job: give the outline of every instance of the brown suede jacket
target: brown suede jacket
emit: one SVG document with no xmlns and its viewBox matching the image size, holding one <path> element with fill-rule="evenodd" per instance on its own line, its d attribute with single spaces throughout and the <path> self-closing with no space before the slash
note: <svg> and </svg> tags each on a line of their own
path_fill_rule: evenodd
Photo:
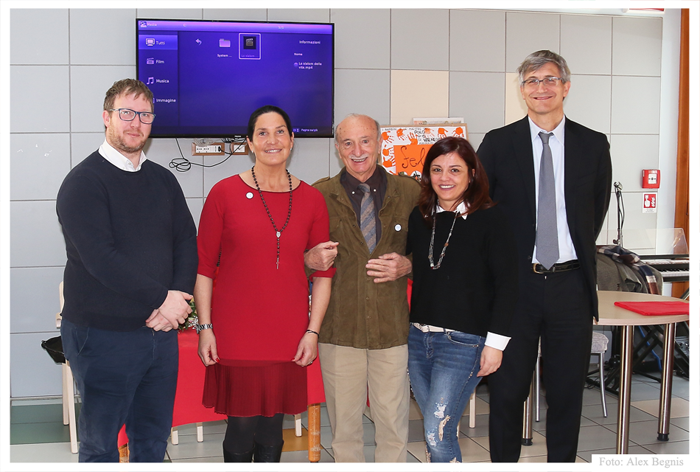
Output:
<svg viewBox="0 0 700 472">
<path fill-rule="evenodd" d="M 330 223 L 330 240 L 340 242 L 335 262 L 336 272 L 332 282 L 331 299 L 320 332 L 320 342 L 363 349 L 381 349 L 407 344 L 409 321 L 409 311 L 407 299 L 407 276 L 392 282 L 375 283 L 374 278 L 367 275 L 365 266 L 368 260 L 392 252 L 405 256 L 409 216 L 416 204 L 420 191 L 420 185 L 412 178 L 387 174 L 387 187 L 383 205 L 379 213 L 382 229 L 381 238 L 371 255 L 357 222 L 357 217 L 340 180 L 343 169 L 337 176 L 320 180 L 312 185 L 324 195 L 328 208 Z"/>
</svg>

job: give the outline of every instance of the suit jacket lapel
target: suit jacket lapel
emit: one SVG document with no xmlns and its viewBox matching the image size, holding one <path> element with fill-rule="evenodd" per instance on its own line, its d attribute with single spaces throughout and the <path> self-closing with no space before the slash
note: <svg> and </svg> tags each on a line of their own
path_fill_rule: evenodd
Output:
<svg viewBox="0 0 700 472">
<path fill-rule="evenodd" d="M 524 188 L 526 189 L 528 205 L 533 223 L 536 219 L 535 188 L 535 181 L 532 146 L 528 116 L 516 123 L 514 140 L 513 141 L 515 158 L 523 181 Z"/>
<path fill-rule="evenodd" d="M 570 232 L 573 237 L 575 231 L 576 211 L 576 199 L 577 195 L 576 188 L 577 179 L 581 174 L 581 166 L 584 160 L 581 150 L 581 146 L 575 131 L 571 125 L 572 122 L 567 118 L 565 124 L 564 151 L 565 167 L 564 165 L 565 175 L 565 194 L 567 218 Z"/>
</svg>

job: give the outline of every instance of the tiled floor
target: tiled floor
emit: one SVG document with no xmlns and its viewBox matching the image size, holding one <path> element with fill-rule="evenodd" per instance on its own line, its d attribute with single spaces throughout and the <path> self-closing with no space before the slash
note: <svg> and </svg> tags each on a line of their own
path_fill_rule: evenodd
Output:
<svg viewBox="0 0 700 472">
<path fill-rule="evenodd" d="M 689 454 L 689 381 L 674 376 L 671 425 L 668 443 L 656 440 L 659 383 L 645 377 L 634 375 L 631 398 L 632 402 L 629 453 L 634 454 Z M 13 401 L 11 412 L 11 462 L 77 462 L 78 456 L 70 452 L 68 428 L 62 424 L 62 410 L 58 400 Z M 608 418 L 603 417 L 599 390 L 594 388 L 585 391 L 578 455 L 578 462 L 590 462 L 593 454 L 614 454 L 616 441 L 617 396 L 607 394 Z M 195 425 L 179 427 L 179 445 L 168 444 L 166 462 L 223 462 L 221 444 L 226 426 L 224 421 L 204 423 L 204 442 L 197 442 Z M 488 415 L 489 411 L 487 386 L 480 386 L 477 391 L 476 428 L 470 429 L 468 415 L 462 418 L 460 442 L 464 462 L 488 462 Z M 533 425 L 533 446 L 522 447 L 521 462 L 546 462 L 545 434 L 546 404 L 543 398 L 541 420 Z M 412 401 L 410 418 L 408 462 L 425 462 L 421 414 L 416 404 Z M 331 447 L 331 432 L 325 406 L 322 406 L 321 427 L 321 462 L 333 462 L 333 451 Z M 364 419 L 365 458 L 369 463 L 374 461 L 374 426 L 369 410 Z M 308 462 L 306 450 L 282 452 L 282 462 Z M 293 417 L 285 419 L 285 428 L 294 428 Z M 306 413 L 301 421 L 306 428 Z"/>
</svg>

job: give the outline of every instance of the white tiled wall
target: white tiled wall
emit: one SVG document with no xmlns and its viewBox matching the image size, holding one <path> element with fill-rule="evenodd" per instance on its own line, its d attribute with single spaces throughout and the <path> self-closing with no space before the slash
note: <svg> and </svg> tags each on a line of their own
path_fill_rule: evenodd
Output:
<svg viewBox="0 0 700 472">
<path fill-rule="evenodd" d="M 136 9 L 70 9 L 70 59 L 71 65 L 118 65 L 135 66 L 136 48 L 134 42 Z"/>
<path fill-rule="evenodd" d="M 66 259 L 64 242 L 55 209 L 55 200 L 19 200 L 10 202 L 10 231 L 11 249 L 10 262 L 11 268 L 28 267 L 47 267 L 64 265 Z M 33 299 L 29 299 L 25 302 L 29 305 L 45 294 L 36 293 Z M 11 291 L 20 288 L 11 283 Z"/>
<path fill-rule="evenodd" d="M 506 16 L 506 47 L 505 54 L 506 72 L 514 72 L 525 57 L 532 52 L 543 49 L 548 49 L 559 53 L 561 48 L 560 39 L 560 21 L 561 15 L 557 14 L 534 13 L 508 12 Z"/>
<path fill-rule="evenodd" d="M 449 29 L 449 10 L 398 9 L 391 11 L 391 69 L 434 71 L 447 71 L 449 67 Z"/>
<path fill-rule="evenodd" d="M 81 133 L 71 132 L 71 168 L 75 166 L 98 148 L 105 139 L 104 131 L 99 132 Z"/>
<path fill-rule="evenodd" d="M 12 12 L 12 25 L 10 38 L 11 42 L 11 64 L 68 64 L 69 52 L 69 10 L 37 9 L 35 10 L 16 10 Z"/>
<path fill-rule="evenodd" d="M 502 127 L 504 123 L 504 114 L 505 96 L 503 92 L 505 88 L 505 74 L 493 72 L 473 72 L 451 71 L 449 77 L 449 116 L 463 117 L 468 126 L 468 131 L 470 135 L 475 132 L 485 133 L 492 129 Z"/>
<path fill-rule="evenodd" d="M 655 18 L 618 18 L 613 18 L 612 53 L 613 74 L 618 75 L 649 76 L 661 76 L 661 52 L 662 22 Z"/>
<path fill-rule="evenodd" d="M 496 72 L 505 72 L 505 56 L 506 32 L 505 11 L 472 11 L 452 10 L 450 14 L 450 71 Z M 494 54 L 495 50 L 500 52 Z"/>
<path fill-rule="evenodd" d="M 612 133 L 631 134 L 658 134 L 659 130 L 660 94 L 660 77 L 622 76 L 612 76 L 612 102 L 611 129 Z"/>
<path fill-rule="evenodd" d="M 11 93 L 10 114 L 11 112 L 10 129 L 12 133 L 35 132 L 70 132 L 69 83 L 69 65 L 17 65 L 10 68 Z"/>
<path fill-rule="evenodd" d="M 360 110 L 372 117 L 382 124 L 390 124 L 390 110 L 391 72 L 388 68 L 380 69 L 345 69 L 335 68 L 335 111 L 334 115 L 336 124 L 350 113 Z M 342 90 L 354 90 L 353 94 L 345 94 L 338 92 Z"/>
<path fill-rule="evenodd" d="M 54 200 L 64 177 L 71 168 L 70 161 L 70 135 L 67 133 L 37 134 L 12 134 L 10 141 L 10 168 L 12 185 L 10 189 L 10 200 Z M 16 186 L 16 182 L 24 183 Z"/>
<path fill-rule="evenodd" d="M 254 21 L 266 21 L 267 17 L 267 9 L 204 9 L 202 19 L 209 20 L 231 20 Z M 143 10 L 139 9 L 139 16 L 145 18 Z"/>
<path fill-rule="evenodd" d="M 607 16 L 569 15 L 563 15 L 561 19 L 561 47 L 560 54 L 565 57 L 571 70 L 577 74 L 596 74 L 609 75 L 611 71 L 611 62 L 612 50 L 611 46 L 612 26 L 612 18 Z"/>
<path fill-rule="evenodd" d="M 29 9 L 10 11 L 11 104 L 10 143 L 11 198 L 11 390 L 14 397 L 60 394 L 60 371 L 39 347 L 40 340 L 56 335 L 54 316 L 59 309 L 57 292 L 65 261 L 65 247 L 55 212 L 55 194 L 66 172 L 98 147 L 104 138 L 101 111 L 104 94 L 114 80 L 135 75 L 135 18 L 212 19 L 331 22 L 336 24 L 335 123 L 351 112 L 367 113 L 383 124 L 402 124 L 417 116 L 464 116 L 475 149 L 487 131 L 521 118 L 525 112 L 514 72 L 524 56 L 543 47 L 564 54 L 573 72 L 571 92 L 564 105 L 568 117 L 608 135 L 611 140 L 615 179 L 624 183 L 626 212 L 625 246 L 641 252 L 653 252 L 657 215 L 641 213 L 640 170 L 659 167 L 663 27 L 679 29 L 679 24 L 655 18 L 485 10 L 391 9 Z M 331 139 L 297 139 L 289 167 L 291 172 L 309 182 L 339 172 L 340 164 Z M 218 180 L 246 170 L 253 164 L 249 156 L 233 156 L 213 169 L 194 166 L 188 173 L 174 172 L 182 186 L 196 222 L 208 191 Z M 177 142 L 187 154 L 192 140 L 153 139 L 145 149 L 150 159 L 165 166 L 179 154 Z M 673 202 L 661 202 L 660 215 L 673 211 Z M 208 165 L 221 159 L 216 156 L 191 160 Z M 606 229 L 615 232 L 615 204 Z M 598 241 L 610 241 L 607 231 Z"/>
<path fill-rule="evenodd" d="M 565 100 L 565 111 L 566 115 L 594 130 L 607 134 L 611 132 L 611 102 L 612 84 L 610 75 L 588 75 L 572 74 L 572 86 Z"/>
<path fill-rule="evenodd" d="M 331 10 L 330 21 L 336 25 L 335 38 L 335 51 L 336 73 L 348 69 L 376 69 L 387 70 L 391 68 L 390 61 L 390 14 L 390 10 L 382 10 L 344 9 L 340 10 Z"/>
</svg>

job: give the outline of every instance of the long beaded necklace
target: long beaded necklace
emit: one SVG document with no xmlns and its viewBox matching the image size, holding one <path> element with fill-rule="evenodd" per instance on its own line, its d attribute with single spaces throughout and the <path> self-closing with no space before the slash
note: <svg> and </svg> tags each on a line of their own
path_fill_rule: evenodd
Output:
<svg viewBox="0 0 700 472">
<path fill-rule="evenodd" d="M 276 233 L 277 243 L 277 261 L 276 266 L 279 270 L 280 246 L 280 238 L 282 233 L 288 225 L 291 216 L 292 208 L 292 194 L 293 196 L 291 175 L 287 169 L 285 169 L 288 178 L 289 186 L 289 207 L 287 217 L 284 226 L 280 229 L 277 228 L 270 211 L 266 203 L 262 192 L 257 181 L 253 165 L 251 169 L 252 175 L 256 188 L 268 215 L 270 221 Z"/>
<path fill-rule="evenodd" d="M 432 231 L 429 249 L 429 253 L 428 258 L 430 263 L 430 267 L 432 270 L 436 270 L 440 268 L 442 262 L 445 255 L 446 250 L 455 225 L 456 220 L 460 217 L 460 212 L 456 211 L 449 234 L 440 254 L 437 264 L 434 263 L 433 255 L 435 234 L 436 230 L 436 212 L 433 213 L 433 220 Z"/>
</svg>

